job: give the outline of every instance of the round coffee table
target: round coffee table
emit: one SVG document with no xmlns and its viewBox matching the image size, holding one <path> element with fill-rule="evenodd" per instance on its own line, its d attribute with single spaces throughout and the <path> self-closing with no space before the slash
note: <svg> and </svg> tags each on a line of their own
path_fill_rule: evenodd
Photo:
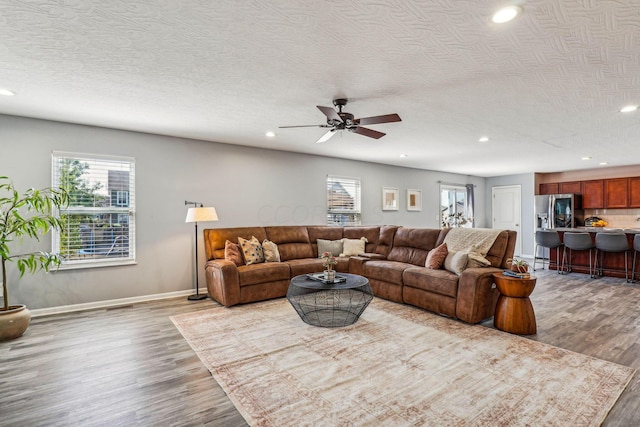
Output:
<svg viewBox="0 0 640 427">
<path fill-rule="evenodd" d="M 287 293 L 287 299 L 304 322 L 314 326 L 325 327 L 339 327 L 354 324 L 373 298 L 373 293 L 367 278 L 358 275 L 346 273 L 337 273 L 337 277 L 343 277 L 345 281 L 337 283 L 325 283 L 313 279 L 307 275 L 302 275 L 292 278 Z"/>
<path fill-rule="evenodd" d="M 501 273 L 494 273 L 493 278 L 500 293 L 497 303 L 494 316 L 494 325 L 497 329 L 514 334 L 527 335 L 536 334 L 537 328 L 535 314 L 529 296 L 533 292 L 536 282 L 536 277 L 532 276 L 527 279 L 523 279 L 506 276 Z"/>
</svg>

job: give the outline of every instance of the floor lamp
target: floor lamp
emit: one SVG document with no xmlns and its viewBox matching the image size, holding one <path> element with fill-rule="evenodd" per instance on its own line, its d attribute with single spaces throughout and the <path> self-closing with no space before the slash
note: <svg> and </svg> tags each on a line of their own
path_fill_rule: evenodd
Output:
<svg viewBox="0 0 640 427">
<path fill-rule="evenodd" d="M 218 221 L 218 217 L 214 207 L 204 207 L 203 203 L 195 202 L 185 201 L 185 205 L 193 205 L 194 207 L 189 208 L 186 217 L 185 223 L 195 223 L 195 257 L 194 261 L 195 273 L 195 294 L 189 296 L 187 300 L 201 300 L 207 298 L 207 294 L 199 294 L 198 258 L 198 222 L 214 221 Z"/>
</svg>

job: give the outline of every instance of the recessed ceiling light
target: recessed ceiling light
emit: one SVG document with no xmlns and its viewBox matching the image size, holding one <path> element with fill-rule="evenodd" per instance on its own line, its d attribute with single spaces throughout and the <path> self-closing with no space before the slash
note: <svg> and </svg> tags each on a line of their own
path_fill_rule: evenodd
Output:
<svg viewBox="0 0 640 427">
<path fill-rule="evenodd" d="M 636 111 L 639 107 L 638 105 L 628 105 L 620 109 L 620 112 L 625 113 Z"/>
<path fill-rule="evenodd" d="M 489 137 L 483 136 L 484 137 L 480 137 L 478 141 L 481 142 L 487 142 L 489 141 Z"/>
<path fill-rule="evenodd" d="M 503 8 L 497 11 L 491 18 L 492 22 L 499 24 L 508 22 L 512 20 L 522 13 L 522 8 L 514 5 L 510 5 Z"/>
<path fill-rule="evenodd" d="M 604 166 L 608 164 L 607 162 L 600 162 L 599 165 Z"/>
<path fill-rule="evenodd" d="M 275 137 L 276 134 L 272 131 L 267 131 L 265 134 L 265 136 L 269 137 L 272 138 L 270 137 Z"/>
<path fill-rule="evenodd" d="M 399 157 L 401 158 L 405 158 L 409 156 L 406 154 L 400 154 Z"/>
<path fill-rule="evenodd" d="M 584 156 L 580 159 L 583 160 L 589 160 L 593 158 L 589 156 L 588 156 Z"/>
<path fill-rule="evenodd" d="M 1 89 L 0 87 L 0 95 L 9 96 L 14 96 L 15 94 L 15 93 L 11 91 L 6 89 Z"/>
</svg>

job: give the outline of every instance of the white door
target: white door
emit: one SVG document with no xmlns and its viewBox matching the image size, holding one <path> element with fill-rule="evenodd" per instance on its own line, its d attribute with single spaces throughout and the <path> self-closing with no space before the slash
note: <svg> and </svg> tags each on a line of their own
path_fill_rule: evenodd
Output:
<svg viewBox="0 0 640 427">
<path fill-rule="evenodd" d="M 514 256 L 520 256 L 522 251 L 521 244 L 521 187 L 520 185 L 514 185 L 512 186 L 506 186 L 492 187 L 492 218 L 493 216 L 492 227 L 495 229 L 504 229 L 517 231 L 516 246 L 514 252 Z"/>
</svg>

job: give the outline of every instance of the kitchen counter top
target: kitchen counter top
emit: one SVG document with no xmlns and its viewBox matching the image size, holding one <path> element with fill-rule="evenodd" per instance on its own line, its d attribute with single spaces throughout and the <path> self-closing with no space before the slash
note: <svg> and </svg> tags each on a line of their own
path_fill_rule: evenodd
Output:
<svg viewBox="0 0 640 427">
<path fill-rule="evenodd" d="M 627 234 L 636 234 L 640 233 L 640 228 L 626 228 L 624 229 L 612 227 L 587 227 L 581 226 L 583 227 L 569 228 L 561 228 L 547 229 L 550 230 L 555 230 L 561 232 L 588 232 L 592 233 L 612 231 L 621 231 Z M 543 230 L 542 228 L 537 230 Z"/>
</svg>

